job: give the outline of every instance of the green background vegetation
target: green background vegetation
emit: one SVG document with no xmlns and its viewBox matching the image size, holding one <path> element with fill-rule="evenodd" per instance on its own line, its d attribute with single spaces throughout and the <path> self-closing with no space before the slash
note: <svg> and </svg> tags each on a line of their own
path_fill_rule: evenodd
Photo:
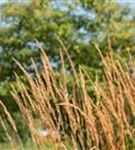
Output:
<svg viewBox="0 0 135 150">
<path fill-rule="evenodd" d="M 126 5 L 122 5 L 112 0 L 71 0 L 67 1 L 63 0 L 59 1 L 55 0 L 29 0 L 25 3 L 12 0 L 0 6 L 0 77 L 0 98 L 6 106 L 15 120 L 21 138 L 22 138 L 25 143 L 29 137 L 29 132 L 26 124 L 22 117 L 16 104 L 13 100 L 11 94 L 11 85 L 17 86 L 16 85 L 14 72 L 16 72 L 24 82 L 26 81 L 21 71 L 15 63 L 12 58 L 17 59 L 31 75 L 34 75 L 34 69 L 32 65 L 32 60 L 33 58 L 40 72 L 42 68 L 41 66 L 40 51 L 37 47 L 35 39 L 39 42 L 46 52 L 54 69 L 60 78 L 60 68 L 59 53 L 60 45 L 57 36 L 63 41 L 74 63 L 76 68 L 80 65 L 86 69 L 94 79 L 96 74 L 101 80 L 101 62 L 97 51 L 95 48 L 94 43 L 98 44 L 104 55 L 108 50 L 109 44 L 109 40 L 116 56 L 120 58 L 124 62 L 128 62 L 130 66 L 130 61 L 128 53 L 130 51 L 133 57 L 135 53 L 135 18 L 133 13 Z M 3 131 L 0 126 L 0 142 L 7 141 L 3 136 Z M 70 71 L 68 62 L 65 55 L 64 58 L 66 65 L 66 69 Z M 69 74 L 68 81 L 72 82 L 72 78 Z"/>
</svg>

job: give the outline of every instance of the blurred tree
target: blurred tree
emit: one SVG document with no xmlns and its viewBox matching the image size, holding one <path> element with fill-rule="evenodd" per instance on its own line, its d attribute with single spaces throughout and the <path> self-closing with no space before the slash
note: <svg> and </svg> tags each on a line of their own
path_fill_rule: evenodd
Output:
<svg viewBox="0 0 135 150">
<path fill-rule="evenodd" d="M 58 58 L 59 54 L 58 50 L 60 45 L 55 35 L 58 35 L 62 40 L 67 48 L 70 55 L 74 61 L 76 65 L 80 64 L 86 67 L 90 72 L 94 72 L 99 66 L 99 58 L 96 50 L 93 44 L 95 42 L 99 44 L 103 52 L 106 52 L 108 48 L 107 39 L 108 35 L 110 37 L 112 46 L 116 52 L 120 52 L 121 54 L 127 50 L 134 49 L 134 25 L 133 18 L 130 14 L 130 10 L 126 9 L 121 5 L 113 1 L 101 0 L 76 0 L 68 1 L 60 0 L 62 1 L 52 0 L 28 0 L 24 2 L 15 1 L 11 1 L 1 6 L 0 41 L 0 97 L 9 95 L 10 87 L 11 84 L 15 84 L 14 80 L 14 72 L 17 72 L 23 78 L 22 74 L 14 62 L 13 63 L 12 57 L 16 58 L 20 62 L 24 65 L 27 70 L 32 73 L 33 72 L 33 68 L 30 57 L 34 59 L 37 63 L 39 71 L 41 67 L 40 62 L 39 51 L 36 46 L 34 39 L 37 39 L 46 51 L 54 67 L 57 68 Z"/>
</svg>

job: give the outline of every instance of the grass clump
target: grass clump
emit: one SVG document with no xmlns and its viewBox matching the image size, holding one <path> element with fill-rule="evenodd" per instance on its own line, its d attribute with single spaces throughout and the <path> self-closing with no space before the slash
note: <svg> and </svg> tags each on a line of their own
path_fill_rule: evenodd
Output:
<svg viewBox="0 0 135 150">
<path fill-rule="evenodd" d="M 73 82 L 68 83 L 67 76 L 67 70 L 66 72 L 63 56 L 63 52 L 60 51 L 61 69 L 61 74 L 60 79 L 56 75 L 43 49 L 41 47 L 41 56 L 43 68 L 41 75 L 38 73 L 37 68 L 34 62 L 36 78 L 34 78 L 24 69 L 20 63 L 16 62 L 25 75 L 29 84 L 27 87 L 23 83 L 20 78 L 16 75 L 18 87 L 17 89 L 13 87 L 12 95 L 19 107 L 21 112 L 26 120 L 29 128 L 32 140 L 36 148 L 42 149 L 47 144 L 54 145 L 56 149 L 93 150 L 128 150 L 135 149 L 135 144 L 134 140 L 135 136 L 134 132 L 135 124 L 135 103 L 134 99 L 135 93 L 135 79 L 130 75 L 130 71 L 127 66 L 123 66 L 119 60 L 114 58 L 112 51 L 109 52 L 105 58 L 97 46 L 96 46 L 102 59 L 103 67 L 103 81 L 101 82 L 98 80 L 93 81 L 87 72 L 80 66 L 77 72 L 73 63 L 62 42 L 60 42 L 69 61 L 71 68 L 71 75 L 73 79 Z M 40 123 L 40 127 L 49 132 L 45 139 L 37 134 L 37 129 L 39 126 L 37 119 Z M 4 106 L 1 104 L 5 113 L 7 116 L 15 132 L 17 132 L 11 119 Z M 93 91 L 95 96 L 94 97 L 88 92 L 90 87 Z M 135 68 L 133 60 L 132 62 L 133 68 Z M 4 126 L 1 118 L 1 124 Z"/>
</svg>

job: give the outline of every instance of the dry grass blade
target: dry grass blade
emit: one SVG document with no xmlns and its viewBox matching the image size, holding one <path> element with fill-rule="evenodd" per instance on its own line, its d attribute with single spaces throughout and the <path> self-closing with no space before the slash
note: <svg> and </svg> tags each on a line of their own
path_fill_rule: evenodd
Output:
<svg viewBox="0 0 135 150">
<path fill-rule="evenodd" d="M 36 132 L 36 125 L 35 120 L 37 119 L 41 121 L 43 127 L 49 129 L 50 132 L 50 137 L 52 137 L 57 145 L 58 149 L 62 148 L 65 142 L 69 142 L 73 149 L 80 150 L 78 149 L 85 150 L 91 149 L 100 150 L 98 149 L 107 150 L 126 150 L 128 141 L 128 140 L 133 144 L 130 144 L 132 149 L 135 148 L 134 144 L 134 140 L 135 136 L 134 131 L 135 107 L 134 98 L 135 85 L 134 81 L 130 76 L 129 72 L 122 66 L 121 62 L 115 60 L 112 50 L 110 41 L 108 38 L 109 48 L 112 51 L 104 57 L 101 51 L 97 45 L 95 45 L 99 53 L 103 63 L 103 76 L 104 80 L 102 81 L 99 80 L 93 81 L 87 72 L 81 67 L 79 67 L 79 73 L 75 69 L 74 64 L 69 55 L 66 48 L 61 39 L 57 37 L 63 50 L 67 57 L 71 67 L 72 74 L 71 74 L 74 79 L 72 83 L 68 83 L 64 59 L 62 50 L 60 48 L 61 71 L 62 79 L 58 79 L 49 61 L 45 52 L 37 41 L 38 46 L 41 50 L 41 56 L 43 67 L 42 74 L 38 73 L 38 69 L 33 61 L 36 76 L 35 79 L 28 74 L 20 64 L 16 61 L 18 65 L 24 73 L 27 79 L 29 84 L 27 89 L 17 75 L 16 75 L 18 87 L 21 93 L 19 94 L 17 90 L 13 88 L 12 94 L 17 103 L 21 111 L 24 115 L 28 123 L 34 143 L 38 143 L 37 137 L 35 136 Z M 53 132 L 58 133 L 54 135 L 51 134 Z M 90 85 L 87 84 L 89 80 Z"/>
</svg>

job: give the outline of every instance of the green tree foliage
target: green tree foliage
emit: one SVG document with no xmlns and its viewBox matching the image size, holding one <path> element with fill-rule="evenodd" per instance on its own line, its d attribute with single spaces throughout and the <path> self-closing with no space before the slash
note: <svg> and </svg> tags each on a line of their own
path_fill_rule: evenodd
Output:
<svg viewBox="0 0 135 150">
<path fill-rule="evenodd" d="M 112 47 L 117 51 L 129 50 L 133 48 L 133 42 L 134 44 L 133 35 L 133 19 L 131 16 L 129 17 L 130 12 L 122 6 L 113 1 L 100 0 L 79 0 L 63 1 L 47 0 L 29 0 L 23 4 L 23 2 L 11 1 L 1 6 L 1 15 L 0 38 L 0 83 L 1 81 L 0 90 L 0 95 L 7 95 L 10 90 L 10 84 L 14 84 L 14 71 L 18 73 L 21 77 L 21 72 L 17 67 L 12 58 L 13 57 L 23 64 L 28 71 L 32 73 L 33 71 L 33 67 L 31 64 L 31 58 L 34 58 L 38 65 L 40 70 L 40 62 L 39 51 L 35 44 L 35 39 L 37 39 L 45 49 L 53 65 L 56 67 L 58 63 L 59 51 L 60 45 L 56 36 L 57 35 L 61 38 L 65 45 L 70 55 L 74 61 L 76 65 L 80 64 L 93 71 L 92 67 L 93 68 L 97 68 L 99 65 L 99 58 L 93 44 L 95 42 L 99 44 L 103 51 L 106 51 L 108 48 L 107 39 L 108 34 L 112 42 Z"/>
<path fill-rule="evenodd" d="M 39 50 L 36 46 L 35 38 L 40 42 L 40 43 L 47 53 L 53 66 L 58 70 L 59 62 L 59 51 L 60 45 L 56 36 L 57 34 L 65 45 L 76 66 L 80 64 L 84 67 L 93 75 L 96 73 L 100 73 L 99 69 L 100 59 L 96 50 L 93 43 L 98 43 L 101 49 L 104 53 L 108 50 L 108 37 L 110 38 L 111 44 L 116 53 L 118 53 L 121 55 L 125 55 L 126 51 L 130 51 L 134 54 L 134 19 L 129 10 L 123 6 L 111 0 L 27 0 L 20 2 L 14 0 L 11 0 L 7 3 L 6 3 L 0 7 L 0 97 L 9 110 L 14 111 L 19 109 L 13 102 L 10 95 L 11 85 L 15 85 L 15 81 L 14 72 L 17 72 L 21 79 L 25 80 L 20 70 L 13 60 L 13 57 L 17 59 L 32 75 L 33 71 L 33 66 L 31 60 L 32 57 L 37 64 L 39 70 L 41 69 L 40 54 Z M 23 119 L 19 120 L 21 114 L 16 114 L 14 117 L 21 137 L 24 141 L 27 140 L 28 130 L 26 135 L 22 134 L 26 133 L 27 127 L 24 122 Z M 5 140 L 3 138 L 3 134 L 0 135 L 0 140 Z M 72 82 L 70 75 L 68 78 L 69 82 Z M 65 63 L 67 58 L 64 55 Z M 2 128 L 0 127 L 1 133 L 3 132 Z M 67 69 L 68 67 L 68 63 L 66 63 Z"/>
</svg>

